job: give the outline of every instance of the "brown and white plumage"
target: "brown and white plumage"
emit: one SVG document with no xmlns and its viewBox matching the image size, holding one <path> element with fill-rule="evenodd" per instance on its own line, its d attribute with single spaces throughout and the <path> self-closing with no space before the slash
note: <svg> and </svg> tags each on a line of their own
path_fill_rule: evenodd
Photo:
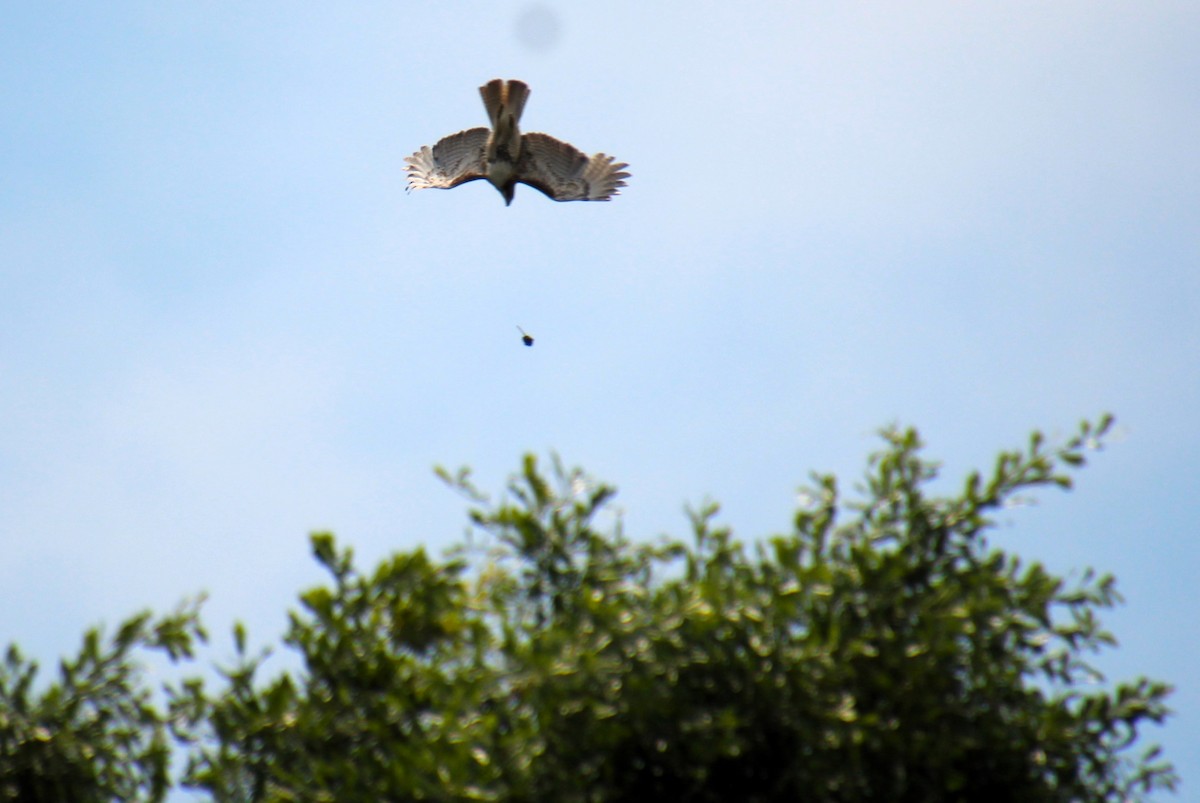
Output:
<svg viewBox="0 0 1200 803">
<path fill-rule="evenodd" d="M 521 134 L 518 124 L 530 91 L 522 81 L 495 79 L 479 88 L 492 129 L 473 128 L 445 137 L 432 147 L 424 146 L 406 160 L 410 190 L 429 188 L 449 189 L 469 181 L 486 178 L 500 191 L 507 204 L 511 203 L 516 183 L 524 183 L 537 189 L 556 201 L 584 200 L 605 202 L 618 193 L 630 174 L 624 170 L 628 165 L 602 153 L 589 157 L 571 145 L 541 133 Z"/>
<path fill-rule="evenodd" d="M 410 189 L 439 188 L 448 189 L 468 181 L 484 178 L 484 153 L 490 133 L 488 128 L 474 128 L 445 137 L 432 147 L 426 145 L 405 160 L 410 165 L 407 169 Z"/>
</svg>

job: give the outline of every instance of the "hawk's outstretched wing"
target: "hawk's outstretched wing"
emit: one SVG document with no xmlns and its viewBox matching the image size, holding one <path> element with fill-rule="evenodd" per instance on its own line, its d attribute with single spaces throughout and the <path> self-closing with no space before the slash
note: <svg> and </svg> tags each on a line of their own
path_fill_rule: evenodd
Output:
<svg viewBox="0 0 1200 803">
<path fill-rule="evenodd" d="M 449 189 L 469 181 L 485 178 L 487 173 L 486 158 L 486 147 L 490 132 L 488 128 L 474 128 L 445 137 L 432 147 L 424 146 L 410 157 L 406 157 L 409 187 L 409 191 L 427 188 Z"/>
<path fill-rule="evenodd" d="M 623 171 L 627 164 L 614 162 L 614 158 L 601 153 L 590 158 L 573 146 L 542 133 L 523 134 L 521 153 L 515 171 L 514 180 L 534 187 L 556 201 L 586 200 L 591 201 L 606 201 L 617 194 L 630 174 Z"/>
</svg>

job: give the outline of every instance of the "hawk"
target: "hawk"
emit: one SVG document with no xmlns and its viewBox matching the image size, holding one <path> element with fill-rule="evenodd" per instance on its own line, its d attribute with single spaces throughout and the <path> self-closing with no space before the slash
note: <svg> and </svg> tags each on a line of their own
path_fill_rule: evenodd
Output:
<svg viewBox="0 0 1200 803">
<path fill-rule="evenodd" d="M 449 189 L 470 181 L 486 178 L 504 197 L 506 205 L 512 204 L 516 183 L 524 183 L 537 189 L 556 201 L 607 201 L 617 194 L 630 174 L 623 171 L 628 165 L 602 153 L 589 157 L 573 146 L 542 133 L 521 134 L 518 124 L 530 91 L 523 81 L 495 79 L 479 88 L 492 128 L 472 128 L 443 138 L 432 147 L 425 146 L 406 159 L 410 191 L 428 188 Z"/>
</svg>

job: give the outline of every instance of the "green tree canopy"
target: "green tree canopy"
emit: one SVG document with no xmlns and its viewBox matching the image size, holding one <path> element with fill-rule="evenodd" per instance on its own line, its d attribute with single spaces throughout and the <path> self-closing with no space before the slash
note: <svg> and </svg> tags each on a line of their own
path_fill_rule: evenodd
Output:
<svg viewBox="0 0 1200 803">
<path fill-rule="evenodd" d="M 158 620 L 145 612 L 127 619 L 107 641 L 98 627 L 88 630 L 77 657 L 60 661 L 58 679 L 40 690 L 35 683 L 39 668 L 36 662 L 26 659 L 15 645 L 9 646 L 0 669 L 0 800 L 24 803 L 107 803 L 111 801 L 162 801 L 170 788 L 171 740 L 167 720 L 146 684 L 136 650 L 159 650 L 173 660 L 192 656 L 195 642 L 206 637 L 197 616 L 198 600 Z"/>
<path fill-rule="evenodd" d="M 858 493 L 844 500 L 833 476 L 816 475 L 789 532 L 746 544 L 717 522 L 715 505 L 691 512 L 691 537 L 650 543 L 628 539 L 610 508 L 614 490 L 554 461 L 547 472 L 529 455 L 500 501 L 487 500 L 464 471 L 442 477 L 471 500 L 472 534 L 441 561 L 420 549 L 396 554 L 365 572 L 329 533 L 312 536 L 313 553 L 330 574 L 329 583 L 305 592 L 283 641 L 302 656 L 303 669 L 266 679 L 239 626 L 234 633 L 241 658 L 214 692 L 197 678 L 175 686 L 168 711 L 154 715 L 190 745 L 185 781 L 222 801 L 352 801 L 411 800 L 616 801 L 653 798 L 675 801 L 1119 801 L 1174 787 L 1178 779 L 1156 749 L 1134 743 L 1146 724 L 1164 720 L 1169 686 L 1146 679 L 1104 685 L 1092 663 L 1095 652 L 1116 643 L 1097 615 L 1120 601 L 1112 578 L 1088 571 L 1072 584 L 987 542 L 994 513 L 1040 485 L 1064 487 L 1109 426 L 1107 417 L 1052 449 L 1036 432 L 1025 450 L 1002 453 L 989 474 L 971 473 L 957 496 L 932 495 L 937 465 L 924 458 L 916 431 L 888 430 Z M 10 661 L 0 722 L 0 759 L 34 750 L 28 727 L 11 737 L 12 679 L 22 674 Z M 25 789 L 26 777 L 0 772 L 0 789 Z"/>
</svg>

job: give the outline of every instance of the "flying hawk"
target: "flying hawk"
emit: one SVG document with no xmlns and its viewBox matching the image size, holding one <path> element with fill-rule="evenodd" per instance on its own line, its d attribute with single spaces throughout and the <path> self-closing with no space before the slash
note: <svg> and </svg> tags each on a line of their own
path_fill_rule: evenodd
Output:
<svg viewBox="0 0 1200 803">
<path fill-rule="evenodd" d="M 494 79 L 479 89 L 492 128 L 473 128 L 445 137 L 432 147 L 424 146 L 406 160 L 410 191 L 427 188 L 449 189 L 470 181 L 485 178 L 500 191 L 507 205 L 512 202 L 516 183 L 524 183 L 537 189 L 556 201 L 607 201 L 617 194 L 630 174 L 623 171 L 628 165 L 602 153 L 589 157 L 571 145 L 542 133 L 521 134 L 518 124 L 530 91 L 523 81 Z"/>
</svg>

